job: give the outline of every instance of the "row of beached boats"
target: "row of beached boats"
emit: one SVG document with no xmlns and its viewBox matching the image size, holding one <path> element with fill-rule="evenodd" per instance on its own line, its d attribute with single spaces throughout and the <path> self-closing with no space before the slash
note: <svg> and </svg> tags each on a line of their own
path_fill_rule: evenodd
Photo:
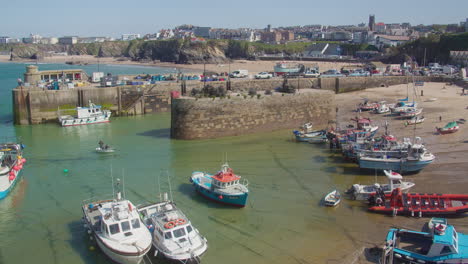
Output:
<svg viewBox="0 0 468 264">
<path fill-rule="evenodd" d="M 369 185 L 354 184 L 344 192 L 346 196 L 341 196 L 340 191 L 334 190 L 324 196 L 323 204 L 327 206 L 337 206 L 340 202 L 342 197 L 367 202 L 367 209 L 371 212 L 395 216 L 400 215 L 416 217 L 464 215 L 468 210 L 468 194 L 413 193 L 409 190 L 416 185 L 412 181 L 404 180 L 400 173 L 416 172 L 421 170 L 434 161 L 435 156 L 428 151 L 420 137 L 406 138 L 399 140 L 385 131 L 384 135 L 376 137 L 377 128 L 369 118 L 355 118 L 356 127 L 348 125 L 347 129 L 326 131 L 326 138 L 323 142 L 329 142 L 331 148 L 341 149 L 344 158 L 356 162 L 362 169 L 383 170 L 389 183 L 381 184 L 377 183 Z M 381 258 L 379 263 L 387 264 L 396 263 L 468 263 L 468 235 L 458 233 L 452 225 L 447 224 L 447 220 L 443 218 L 432 218 L 422 231 L 415 231 L 402 228 L 391 228 L 387 235 Z M 404 125 L 414 125 L 424 122 L 424 116 L 421 116 L 422 109 L 418 108 L 416 103 L 407 103 L 407 98 L 391 105 L 385 102 L 373 103 L 366 101 L 359 106 L 359 111 L 373 111 L 377 114 L 391 113 L 405 119 L 410 118 Z M 293 132 L 297 141 L 320 142 L 311 140 L 306 136 L 322 135 L 322 130 L 314 131 L 309 124 Z M 459 131 L 458 123 L 466 120 L 460 120 L 456 122 L 451 122 L 442 128 L 436 128 L 439 134 L 447 134 Z"/>
<path fill-rule="evenodd" d="M 135 264 L 141 263 L 153 245 L 155 257 L 159 253 L 169 260 L 184 263 L 192 262 L 199 263 L 201 257 L 208 248 L 207 240 L 193 225 L 184 213 L 178 208 L 173 200 L 164 192 L 159 202 L 140 205 L 136 205 L 123 197 L 120 185 L 120 180 L 117 180 L 115 188 L 116 195 L 108 199 L 88 199 L 82 203 L 83 219 L 88 232 L 97 243 L 102 252 L 115 262 Z M 212 174 L 197 171 L 192 173 L 190 180 L 196 191 L 205 197 L 216 202 L 234 206 L 242 207 L 246 205 L 248 194 L 248 182 L 240 176 L 235 174 L 226 162 L 218 173 Z"/>
</svg>

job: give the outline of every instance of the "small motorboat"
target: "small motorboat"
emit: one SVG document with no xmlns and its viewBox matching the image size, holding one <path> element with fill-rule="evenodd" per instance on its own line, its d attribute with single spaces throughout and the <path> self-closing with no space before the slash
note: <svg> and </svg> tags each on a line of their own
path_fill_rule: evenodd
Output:
<svg viewBox="0 0 468 264">
<path fill-rule="evenodd" d="M 378 190 L 375 195 L 372 195 L 369 199 L 369 211 L 379 213 L 393 215 L 402 215 L 422 217 L 425 216 L 458 215 L 468 212 L 468 195 L 460 194 L 440 194 L 436 193 L 432 194 L 422 193 L 402 193 L 401 188 L 395 188 L 389 196 Z"/>
<path fill-rule="evenodd" d="M 405 125 L 413 125 L 423 123 L 425 120 L 424 116 L 415 116 L 413 117 L 409 120 L 405 122 Z"/>
<path fill-rule="evenodd" d="M 97 153 L 111 153 L 115 152 L 115 149 L 111 148 L 112 147 L 105 148 L 97 147 L 96 150 Z"/>
<path fill-rule="evenodd" d="M 140 216 L 136 208 L 131 201 L 122 198 L 122 192 L 117 189 L 116 197 L 108 199 L 96 200 L 92 198 L 84 201 L 82 206 L 83 220 L 87 229 L 89 234 L 94 238 L 102 252 L 106 255 L 113 261 L 117 263 L 138 264 L 142 263 L 144 257 L 151 248 L 152 242 L 152 238 L 150 232 L 141 221 Z M 119 188 L 119 180 L 117 180 L 116 188 Z"/>
<path fill-rule="evenodd" d="M 375 108 L 375 113 L 380 114 L 386 113 L 390 112 L 390 108 L 386 103 L 385 101 L 381 101 L 381 103 L 380 101 L 377 108 Z"/>
<path fill-rule="evenodd" d="M 428 231 L 414 231 L 406 229 L 394 228 L 390 229 L 386 237 L 386 242 L 383 248 L 382 258 L 379 263 L 385 264 L 404 263 L 468 263 L 468 235 L 457 232 L 454 226 L 448 224 L 446 219 L 442 218 L 432 218 L 428 225 Z"/>
<path fill-rule="evenodd" d="M 411 118 L 417 116 L 421 114 L 423 109 L 421 108 L 409 108 L 403 111 L 399 112 L 400 117 L 405 118 Z"/>
<path fill-rule="evenodd" d="M 138 211 L 143 221 L 154 237 L 152 243 L 155 248 L 155 255 L 160 253 L 170 260 L 177 261 L 181 263 L 200 263 L 201 256 L 205 253 L 208 248 L 207 241 L 192 224 L 185 214 L 178 208 L 174 202 L 169 200 L 166 192 L 161 202 L 152 203 L 148 205 L 139 206 Z"/>
<path fill-rule="evenodd" d="M 455 122 L 450 122 L 445 126 L 442 128 L 440 128 L 436 127 L 436 129 L 439 133 L 440 134 L 445 135 L 443 134 L 448 134 L 457 132 L 459 129 L 458 123 L 454 121 Z"/>
<path fill-rule="evenodd" d="M 320 139 L 326 138 L 327 131 L 325 130 L 314 130 L 312 129 L 313 125 L 310 123 L 306 123 L 299 128 L 299 130 L 293 130 L 293 133 L 295 136 L 296 141 L 301 142 L 310 142 L 310 140 L 316 141 L 320 141 Z"/>
<path fill-rule="evenodd" d="M 352 199 L 357 200 L 364 200 L 362 201 L 368 200 L 370 196 L 375 194 L 378 189 L 382 190 L 385 194 L 389 194 L 396 188 L 401 188 L 402 191 L 406 191 L 413 187 L 415 183 L 401 180 L 404 178 L 400 174 L 392 171 L 383 170 L 388 179 L 389 184 L 380 184 L 376 183 L 373 185 L 365 185 L 355 184 L 345 192 L 350 195 Z"/>
<path fill-rule="evenodd" d="M 361 103 L 358 105 L 358 109 L 362 111 L 367 111 L 376 110 L 374 109 L 378 108 L 379 104 L 374 102 L 372 103 L 366 98 L 365 98 L 363 103 Z"/>
<path fill-rule="evenodd" d="M 341 196 L 338 190 L 334 190 L 326 195 L 324 199 L 324 204 L 327 206 L 333 207 L 338 205 L 341 200 Z"/>
</svg>

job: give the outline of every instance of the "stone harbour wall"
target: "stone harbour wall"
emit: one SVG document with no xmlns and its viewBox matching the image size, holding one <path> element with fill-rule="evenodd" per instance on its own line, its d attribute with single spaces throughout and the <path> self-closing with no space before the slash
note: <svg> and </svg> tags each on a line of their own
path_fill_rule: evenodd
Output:
<svg viewBox="0 0 468 264">
<path fill-rule="evenodd" d="M 336 120 L 336 110 L 334 93 L 330 91 L 312 90 L 296 94 L 279 94 L 267 95 L 260 98 L 254 97 L 236 97 L 220 99 L 208 99 L 180 98 L 172 100 L 171 111 L 171 137 L 177 139 L 202 139 L 241 135 L 250 133 L 265 132 L 283 129 L 295 128 L 307 122 L 312 122 L 317 129 L 326 128 L 330 122 Z"/>
</svg>

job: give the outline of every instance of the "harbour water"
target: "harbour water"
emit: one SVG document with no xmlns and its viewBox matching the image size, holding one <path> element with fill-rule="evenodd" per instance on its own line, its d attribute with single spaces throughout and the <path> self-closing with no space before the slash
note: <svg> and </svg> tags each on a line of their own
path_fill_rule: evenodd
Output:
<svg viewBox="0 0 468 264">
<path fill-rule="evenodd" d="M 111 176 L 125 180 L 125 196 L 136 203 L 157 198 L 159 176 L 163 170 L 170 175 L 173 198 L 192 222 L 208 240 L 209 248 L 202 261 L 207 263 L 358 263 L 358 257 L 364 248 L 379 245 L 390 226 L 412 223 L 417 227 L 424 221 L 389 217 L 367 213 L 363 204 L 345 200 L 336 209 L 320 206 L 320 201 L 326 193 L 336 188 L 343 190 L 355 183 L 373 183 L 375 176 L 361 175 L 355 164 L 344 163 L 339 155 L 331 152 L 323 145 L 294 143 L 290 130 L 210 140 L 185 141 L 169 139 L 170 113 L 142 116 L 113 118 L 110 124 L 63 128 L 54 123 L 30 126 L 13 126 L 11 111 L 11 90 L 24 71 L 25 64 L 0 64 L 0 137 L 18 137 L 26 147 L 23 155 L 29 160 L 22 172 L 23 177 L 10 196 L 0 202 L 0 264 L 21 263 L 111 263 L 89 239 L 83 227 L 80 208 L 82 200 L 95 196 L 110 195 L 112 191 Z M 218 170 L 226 153 L 230 165 L 236 173 L 248 179 L 250 192 L 247 206 L 241 209 L 215 204 L 200 197 L 189 184 L 189 177 L 194 170 L 213 172 Z M 165 69 L 100 65 L 102 71 L 117 73 L 155 73 Z M 100 139 L 117 149 L 116 155 L 99 155 L 93 151 Z M 41 69 L 63 68 L 67 65 L 41 65 Z M 72 66 L 92 70 L 92 66 Z M 162 260 L 152 258 L 153 264 Z M 386 181 L 381 175 L 378 181 Z M 162 188 L 167 190 L 167 185 L 161 184 Z"/>
</svg>

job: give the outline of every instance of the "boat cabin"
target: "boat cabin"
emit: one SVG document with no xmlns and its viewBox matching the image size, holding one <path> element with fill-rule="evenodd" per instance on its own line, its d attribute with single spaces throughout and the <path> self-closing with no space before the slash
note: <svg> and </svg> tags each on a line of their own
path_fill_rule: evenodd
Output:
<svg viewBox="0 0 468 264">
<path fill-rule="evenodd" d="M 122 240 L 133 236 L 133 230 L 141 228 L 141 221 L 136 210 L 130 202 L 122 199 L 122 201 L 107 203 L 103 205 L 100 204 L 96 206 L 91 204 L 87 207 L 91 211 L 97 210 L 101 214 L 95 214 L 94 219 L 99 218 L 94 225 L 95 231 L 100 231 L 103 236 L 109 238 L 109 239 Z"/>
<path fill-rule="evenodd" d="M 389 240 L 394 243 L 393 246 L 394 257 L 399 258 L 404 258 L 409 259 L 408 257 L 425 261 L 433 261 L 453 259 L 457 259 L 463 256 L 459 256 L 458 238 L 458 234 L 452 225 L 443 226 L 439 224 L 435 226 L 429 233 L 416 231 L 392 229 L 387 236 L 387 244 Z"/>
<path fill-rule="evenodd" d="M 101 105 L 96 105 L 90 102 L 89 107 L 77 107 L 77 117 L 80 118 L 85 118 L 92 117 L 98 115 L 102 115 Z"/>
<path fill-rule="evenodd" d="M 138 210 L 143 217 L 145 223 L 152 233 L 161 240 L 171 240 L 180 243 L 187 241 L 188 237 L 194 230 L 187 217 L 170 202 L 163 202 Z"/>
<path fill-rule="evenodd" d="M 221 171 L 220 171 L 212 177 L 212 188 L 218 188 L 222 189 L 231 187 L 232 186 L 239 185 L 241 177 L 237 175 L 234 174 L 232 169 L 226 164 L 225 163 L 222 167 Z"/>
</svg>

